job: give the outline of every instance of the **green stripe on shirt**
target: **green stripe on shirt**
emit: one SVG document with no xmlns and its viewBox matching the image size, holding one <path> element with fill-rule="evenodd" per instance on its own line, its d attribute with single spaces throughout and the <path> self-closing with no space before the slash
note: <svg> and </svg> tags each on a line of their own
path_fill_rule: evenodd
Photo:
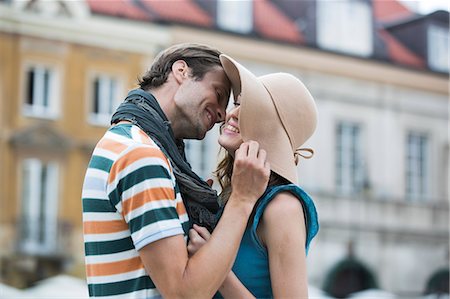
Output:
<svg viewBox="0 0 450 299">
<path fill-rule="evenodd" d="M 90 198 L 83 198 L 83 212 L 116 212 L 117 210 L 112 206 L 110 201 L 109 200 Z"/>
<path fill-rule="evenodd" d="M 89 164 L 89 168 L 93 168 L 105 171 L 105 172 L 109 172 L 113 164 L 113 161 L 107 158 L 101 156 L 93 155 L 91 160 Z"/>
<path fill-rule="evenodd" d="M 113 132 L 114 133 L 131 139 L 132 137 L 131 131 L 132 125 L 130 124 L 122 124 L 110 128 L 109 131 Z"/>
<path fill-rule="evenodd" d="M 109 241 L 85 242 L 85 255 L 87 256 L 92 255 L 111 254 L 129 250 L 135 248 L 132 240 L 130 236 L 125 238 Z"/>
<path fill-rule="evenodd" d="M 124 177 L 120 179 L 115 189 L 111 191 L 108 196 L 115 207 L 121 199 L 122 192 L 123 192 L 136 185 L 146 180 L 153 179 L 166 179 L 171 180 L 170 175 L 167 170 L 167 169 L 160 165 L 147 165 L 131 172 Z"/>
<path fill-rule="evenodd" d="M 99 296 L 107 296 L 123 294 L 130 293 L 138 290 L 147 289 L 154 289 L 155 286 L 150 277 L 146 276 L 142 276 L 134 279 L 110 283 L 100 284 L 89 284 L 88 286 L 90 294 L 94 295 L 99 294 Z"/>
<path fill-rule="evenodd" d="M 132 234 L 141 229 L 145 226 L 160 221 L 175 219 L 179 219 L 176 209 L 172 207 L 164 208 L 154 209 L 150 210 L 139 216 L 134 218 L 129 221 L 129 225 L 131 233 Z"/>
</svg>

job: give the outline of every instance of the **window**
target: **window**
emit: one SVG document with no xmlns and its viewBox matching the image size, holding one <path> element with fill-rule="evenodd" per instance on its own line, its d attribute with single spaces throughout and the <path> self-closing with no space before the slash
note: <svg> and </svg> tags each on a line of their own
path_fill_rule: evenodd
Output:
<svg viewBox="0 0 450 299">
<path fill-rule="evenodd" d="M 45 253 L 54 250 L 56 246 L 57 228 L 57 215 L 58 181 L 58 168 L 56 163 L 44 163 L 38 159 L 31 158 L 23 161 L 22 170 L 22 175 L 23 181 L 21 199 L 21 219 L 20 217 L 21 236 L 20 245 L 22 250 L 28 253 Z"/>
<path fill-rule="evenodd" d="M 24 115 L 43 118 L 55 118 L 57 115 L 57 90 L 58 86 L 56 71 L 50 67 L 39 65 L 31 65 L 26 68 L 26 86 L 23 110 Z"/>
<path fill-rule="evenodd" d="M 211 172 L 208 173 L 208 169 L 210 165 L 207 165 L 208 157 L 209 154 L 208 149 L 208 145 L 206 140 L 186 140 L 186 156 L 188 161 L 191 165 L 193 171 L 201 177 L 205 179 L 209 177 Z"/>
<path fill-rule="evenodd" d="M 449 35 L 448 28 L 434 25 L 430 25 L 428 28 L 428 63 L 430 68 L 437 71 L 449 72 Z"/>
<path fill-rule="evenodd" d="M 328 1 L 322 0 L 317 2 L 317 33 L 318 43 L 321 48 L 357 55 L 368 57 L 372 54 L 373 48 L 372 16 L 370 7 L 366 0 L 352 0 Z"/>
<path fill-rule="evenodd" d="M 406 156 L 406 197 L 413 199 L 417 199 L 423 197 L 427 191 L 427 184 L 426 180 L 427 174 L 427 147 L 428 142 L 427 137 L 425 134 L 410 132 L 407 137 L 407 143 L 406 147 L 407 151 Z"/>
<path fill-rule="evenodd" d="M 109 125 L 110 120 L 113 113 L 118 106 L 118 102 L 120 90 L 119 88 L 118 79 L 111 76 L 105 75 L 96 75 L 92 81 L 92 89 L 90 113 L 89 118 L 90 122 L 94 124 L 105 125 Z"/>
<path fill-rule="evenodd" d="M 207 179 L 212 178 L 212 173 L 215 169 L 217 165 L 217 161 L 219 149 L 219 146 L 217 142 L 218 136 L 219 131 L 212 129 L 206 136 L 204 140 L 186 140 L 185 144 L 186 144 L 185 150 L 187 159 L 191 166 L 193 171 L 205 180 Z"/>
<path fill-rule="evenodd" d="M 343 193 L 351 193 L 360 192 L 364 186 L 364 175 L 362 159 L 361 140 L 360 127 L 356 124 L 343 122 L 338 124 L 336 131 L 336 184 L 339 191 Z"/>
<path fill-rule="evenodd" d="M 253 5 L 252 0 L 243 0 L 239 1 L 233 0 L 218 0 L 217 5 L 217 20 L 218 26 L 222 29 L 244 34 L 249 33 L 253 30 Z"/>
</svg>

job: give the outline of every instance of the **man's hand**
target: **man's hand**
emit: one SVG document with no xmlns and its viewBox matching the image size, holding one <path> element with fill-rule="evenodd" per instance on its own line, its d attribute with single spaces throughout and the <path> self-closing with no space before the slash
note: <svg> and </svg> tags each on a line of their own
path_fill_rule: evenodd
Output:
<svg viewBox="0 0 450 299">
<path fill-rule="evenodd" d="M 266 159 L 266 151 L 259 148 L 259 144 L 255 141 L 249 141 L 243 143 L 235 153 L 235 159 L 232 177 L 231 179 L 232 187 L 232 195 L 230 199 L 254 205 L 259 197 L 263 194 L 268 184 L 270 173 L 270 166 Z"/>
</svg>

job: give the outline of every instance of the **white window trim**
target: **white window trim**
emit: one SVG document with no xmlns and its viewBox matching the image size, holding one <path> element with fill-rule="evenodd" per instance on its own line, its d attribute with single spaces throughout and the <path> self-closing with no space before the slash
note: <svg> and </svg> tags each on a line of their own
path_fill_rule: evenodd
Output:
<svg viewBox="0 0 450 299">
<path fill-rule="evenodd" d="M 217 17 L 217 25 L 222 29 L 244 34 L 252 32 L 253 28 L 253 0 L 242 0 L 238 1 L 234 0 L 219 0 L 216 2 L 217 7 L 216 11 Z"/>
<path fill-rule="evenodd" d="M 57 241 L 58 197 L 59 190 L 58 188 L 59 168 L 56 162 L 43 163 L 42 161 L 36 158 L 23 159 L 21 171 L 25 171 L 25 168 L 29 168 L 29 198 L 25 198 L 24 189 L 23 185 L 21 200 L 22 208 L 21 216 L 30 218 L 24 221 L 24 225 L 26 225 L 26 229 L 29 233 L 28 238 L 23 238 L 20 243 L 21 249 L 25 252 L 35 254 L 46 254 L 53 252 L 57 249 Z M 41 206 L 43 203 L 40 197 L 42 188 L 46 189 L 45 212 L 44 225 L 43 229 L 44 239 L 42 242 L 39 240 L 40 228 L 39 222 Z M 44 186 L 41 185 L 41 176 L 43 167 L 47 167 L 47 179 Z M 28 182 L 23 181 L 24 185 Z"/>
<path fill-rule="evenodd" d="M 60 112 L 61 84 L 61 72 L 56 65 L 39 62 L 26 62 L 23 67 L 22 71 L 23 77 L 23 88 L 21 106 L 22 114 L 27 117 L 31 117 L 47 119 L 58 119 Z M 27 103 L 28 89 L 29 82 L 28 73 L 31 68 L 35 69 L 35 74 L 37 73 L 38 76 L 35 75 L 35 81 L 34 87 L 36 92 L 33 95 L 33 99 L 37 102 L 30 105 Z M 43 83 L 43 74 L 45 70 L 49 71 L 48 108 L 43 105 L 44 100 L 42 96 L 44 90 Z"/>
<path fill-rule="evenodd" d="M 336 154 L 336 187 L 339 193 L 344 194 L 354 194 L 362 191 L 365 178 L 363 150 L 363 145 L 362 126 L 357 123 L 346 121 L 341 121 L 336 124 L 336 150 L 337 152 L 337 146 L 340 141 L 337 132 L 338 127 L 342 126 L 343 130 L 342 135 L 342 142 L 340 152 L 340 158 L 337 156 L 338 152 Z M 354 141 L 349 132 L 349 128 L 353 129 L 354 127 L 358 128 L 358 138 Z M 352 148 L 356 145 L 356 153 L 354 153 L 360 157 L 353 157 L 353 152 L 348 152 L 350 146 Z M 356 159 L 356 163 L 360 163 L 355 167 L 350 159 Z M 341 160 L 341 167 L 338 169 L 338 161 Z M 341 182 L 338 184 L 338 178 L 341 178 Z M 345 148 L 341 148 L 344 144 Z M 352 143 L 356 142 L 356 144 Z"/>
<path fill-rule="evenodd" d="M 110 74 L 103 72 L 90 72 L 88 81 L 87 110 L 87 119 L 89 124 L 97 126 L 109 126 L 112 114 L 109 113 L 94 113 L 92 108 L 94 103 L 94 82 L 97 78 L 103 81 L 108 81 L 109 84 L 113 79 L 116 83 L 112 96 L 113 100 L 112 107 L 112 113 L 116 110 L 124 96 L 123 83 L 123 78 L 115 74 Z M 103 99 L 102 95 L 107 94 L 109 98 L 111 96 L 110 91 L 106 88 L 105 84 L 101 84 L 99 97 Z M 99 101 L 99 111 L 107 111 L 109 104 L 104 101 Z"/>
<path fill-rule="evenodd" d="M 328 1 L 322 0 L 317 2 L 317 42 L 321 48 L 364 57 L 370 57 L 373 53 L 373 23 L 371 9 L 365 1 L 361 0 L 352 0 Z M 367 14 L 368 24 L 359 24 L 359 26 L 355 26 L 349 22 L 357 17 L 361 17 L 363 13 Z M 367 25 L 367 32 L 359 34 L 357 32 L 345 32 L 345 30 L 361 30 L 363 25 Z M 360 44 L 364 37 L 366 44 Z M 353 11 L 357 9 L 357 14 Z"/>
<path fill-rule="evenodd" d="M 430 164 L 429 157 L 428 153 L 430 152 L 430 139 L 428 134 L 418 131 L 408 131 L 406 135 L 406 151 L 405 160 L 406 158 L 405 167 L 405 197 L 411 200 L 416 200 L 425 199 L 428 197 L 430 185 L 429 179 L 430 169 L 429 170 Z M 424 138 L 425 142 L 424 147 L 424 151 L 422 154 L 419 149 L 416 142 L 411 150 L 410 146 L 409 139 L 412 134 L 417 138 Z M 420 177 L 415 170 L 410 168 L 411 166 L 420 167 L 417 160 L 419 156 L 420 155 L 423 162 L 423 173 Z M 411 155 L 412 153 L 414 161 L 412 161 L 415 165 L 411 165 Z M 412 178 L 413 181 L 410 187 L 409 182 Z M 413 176 L 409 176 L 411 172 L 415 172 Z"/>
<path fill-rule="evenodd" d="M 448 72 L 450 68 L 449 63 L 449 35 L 448 28 L 435 25 L 431 24 L 427 30 L 427 50 L 428 56 L 427 58 L 429 67 L 435 71 Z M 443 41 L 438 39 L 447 39 Z M 445 46 L 448 49 L 444 49 Z"/>
<path fill-rule="evenodd" d="M 216 125 L 212 130 L 207 133 L 205 139 L 201 140 L 186 140 L 186 156 L 189 163 L 190 163 L 193 170 L 196 173 L 205 180 L 211 178 L 212 178 L 212 172 L 215 171 L 217 164 L 217 159 L 219 151 L 219 146 L 217 142 L 219 135 L 218 125 Z"/>
</svg>

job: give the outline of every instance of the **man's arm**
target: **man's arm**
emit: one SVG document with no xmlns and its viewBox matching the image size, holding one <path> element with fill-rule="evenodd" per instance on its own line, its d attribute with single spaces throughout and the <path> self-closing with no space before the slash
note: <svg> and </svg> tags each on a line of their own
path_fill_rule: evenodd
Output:
<svg viewBox="0 0 450 299">
<path fill-rule="evenodd" d="M 162 239 L 144 246 L 139 252 L 146 269 L 158 289 L 164 298 L 211 298 L 220 286 L 231 269 L 244 231 L 249 217 L 255 203 L 263 193 L 267 185 L 270 172 L 270 168 L 266 161 L 266 152 L 259 149 L 259 145 L 252 141 L 243 144 L 236 152 L 232 184 L 233 190 L 223 214 L 209 241 L 193 256 L 189 257 L 183 236 L 179 235 Z"/>
</svg>

